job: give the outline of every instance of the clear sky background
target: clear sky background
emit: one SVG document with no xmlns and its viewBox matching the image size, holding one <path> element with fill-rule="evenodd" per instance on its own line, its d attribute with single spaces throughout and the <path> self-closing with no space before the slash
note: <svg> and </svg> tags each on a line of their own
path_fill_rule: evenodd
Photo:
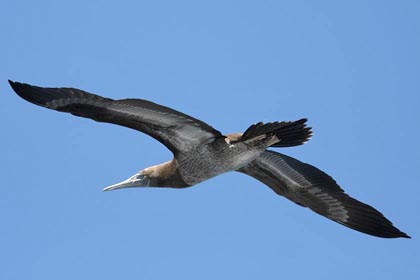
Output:
<svg viewBox="0 0 420 280">
<path fill-rule="evenodd" d="M 0 121 L 1 125 L 0 248 L 0 279 L 359 279 L 420 279 L 420 149 L 420 1 L 287 1 L 30 1 L 2 0 L 0 12 Z M 125 179 L 144 167 L 171 159 L 171 153 L 155 140 L 133 130 L 83 119 L 35 106 L 15 96 L 7 82 L 7 78 L 42 86 L 70 86 L 114 98 L 143 98 L 174 108 L 201 119 L 226 133 L 242 131 L 252 123 L 260 121 L 291 120 L 308 117 L 315 136 L 305 145 L 280 151 L 318 167 L 332 175 L 349 194 L 377 208 L 414 239 L 380 239 L 351 230 L 328 220 L 277 195 L 258 181 L 239 173 L 225 174 L 189 189 L 132 189 L 103 193 L 101 188 Z"/>
</svg>

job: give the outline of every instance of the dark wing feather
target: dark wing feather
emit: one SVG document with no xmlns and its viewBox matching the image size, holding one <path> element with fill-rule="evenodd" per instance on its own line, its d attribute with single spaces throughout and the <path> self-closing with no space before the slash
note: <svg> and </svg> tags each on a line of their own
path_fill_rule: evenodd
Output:
<svg viewBox="0 0 420 280">
<path fill-rule="evenodd" d="M 409 236 L 399 230 L 381 213 L 372 207 L 357 200 L 346 194 L 330 176 L 315 167 L 279 153 L 271 151 L 265 151 L 260 157 L 238 171 L 244 173 L 257 179 L 267 185 L 278 194 L 283 196 L 302 206 L 307 207 L 319 214 L 355 230 L 375 236 L 387 238 L 404 237 L 409 238 Z"/>
<path fill-rule="evenodd" d="M 77 89 L 71 88 L 45 88 L 9 81 L 11 86 L 18 95 L 24 99 L 34 104 L 58 111 L 67 112 L 77 116 L 89 118 L 99 122 L 104 122 L 111 123 L 131 128 L 145 133 L 153 137 L 165 145 L 175 154 L 179 151 L 185 151 L 197 145 L 210 142 L 216 138 L 222 136 L 220 132 L 203 122 L 190 116 L 167 107 L 162 106 L 152 102 L 140 99 L 129 99 L 115 100 L 103 97 Z"/>
</svg>

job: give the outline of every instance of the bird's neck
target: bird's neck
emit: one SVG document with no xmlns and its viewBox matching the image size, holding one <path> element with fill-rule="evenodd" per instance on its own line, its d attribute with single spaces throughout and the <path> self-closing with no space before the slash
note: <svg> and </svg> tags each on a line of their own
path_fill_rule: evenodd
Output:
<svg viewBox="0 0 420 280">
<path fill-rule="evenodd" d="M 183 188 L 190 186 L 185 182 L 179 173 L 177 160 L 175 159 L 164 163 L 149 167 L 144 170 L 149 177 L 151 181 L 150 186 L 157 187 Z"/>
</svg>

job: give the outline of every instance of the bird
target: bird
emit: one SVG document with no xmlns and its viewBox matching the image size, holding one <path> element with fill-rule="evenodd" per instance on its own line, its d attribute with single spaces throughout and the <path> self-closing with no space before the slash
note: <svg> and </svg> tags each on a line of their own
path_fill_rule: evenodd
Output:
<svg viewBox="0 0 420 280">
<path fill-rule="evenodd" d="M 41 87 L 9 80 L 10 86 L 23 99 L 37 105 L 50 109 L 101 122 L 110 123 L 130 128 L 144 133 L 154 138 L 168 148 L 173 154 L 173 158 L 166 162 L 143 169 L 122 182 L 106 187 L 103 191 L 140 187 L 187 188 L 227 172 L 234 171 L 248 175 L 268 186 L 276 193 L 331 220 L 354 230 L 373 236 L 385 238 L 412 238 L 397 228 L 378 210 L 346 194 L 333 178 L 318 168 L 273 150 L 273 148 L 282 148 L 302 145 L 312 137 L 312 128 L 307 126 L 307 119 L 303 118 L 295 121 L 260 122 L 253 124 L 242 133 L 223 134 L 205 122 L 173 109 L 142 99 L 110 99 L 75 88 L 63 87 Z"/>
</svg>

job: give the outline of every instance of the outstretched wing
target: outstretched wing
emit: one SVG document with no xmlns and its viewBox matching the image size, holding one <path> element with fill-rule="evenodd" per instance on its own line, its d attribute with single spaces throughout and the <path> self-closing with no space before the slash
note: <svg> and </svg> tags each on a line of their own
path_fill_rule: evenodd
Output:
<svg viewBox="0 0 420 280">
<path fill-rule="evenodd" d="M 8 81 L 16 93 L 24 99 L 34 104 L 58 111 L 67 112 L 77 116 L 89 118 L 99 122 L 104 122 L 111 123 L 131 128 L 146 133 L 159 141 L 166 146 L 175 154 L 181 151 L 186 151 L 195 146 L 213 141 L 216 137 L 222 137 L 221 133 L 202 121 L 172 109 L 157 104 L 152 102 L 140 99 L 127 99 L 115 100 L 103 97 L 77 89 L 71 88 L 44 88 L 16 82 Z"/>
<path fill-rule="evenodd" d="M 272 151 L 265 151 L 261 156 L 246 166 L 238 170 L 239 171 L 255 178 L 267 185 L 276 193 L 285 197 L 302 206 L 307 207 L 319 214 L 348 227 L 361 232 L 379 237 L 390 238 L 402 237 L 409 238 L 409 236 L 395 227 L 384 215 L 372 207 L 357 200 L 346 194 L 330 176 L 315 167 L 297 160 L 288 156 Z"/>
</svg>

